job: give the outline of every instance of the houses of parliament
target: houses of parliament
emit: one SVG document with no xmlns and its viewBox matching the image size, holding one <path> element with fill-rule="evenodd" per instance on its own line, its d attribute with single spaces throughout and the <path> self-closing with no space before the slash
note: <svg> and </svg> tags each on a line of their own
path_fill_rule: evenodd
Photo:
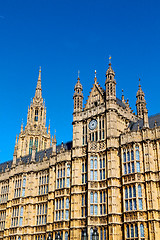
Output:
<svg viewBox="0 0 160 240">
<path fill-rule="evenodd" d="M 110 62 L 104 80 L 104 89 L 99 85 L 95 71 L 94 84 L 84 107 L 83 102 L 83 88 L 79 76 L 74 89 L 73 100 L 74 104 L 73 111 L 73 136 L 72 141 L 56 145 L 56 136 L 51 137 L 50 126 L 46 128 L 46 108 L 42 97 L 41 78 L 41 69 L 40 69 L 34 98 L 28 109 L 26 126 L 21 125 L 21 129 L 16 141 L 13 156 L 13 160 L 0 164 L 0 240 L 46 240 L 51 232 L 53 240 L 58 232 L 63 240 L 81 240 L 84 233 L 88 236 L 82 239 L 92 240 L 92 233 L 96 226 L 99 236 L 99 240 L 160 240 L 160 114 L 149 117 L 144 93 L 140 84 L 135 98 L 137 113 L 135 114 L 124 97 L 123 92 L 121 99 L 117 98 L 115 74 Z"/>
</svg>

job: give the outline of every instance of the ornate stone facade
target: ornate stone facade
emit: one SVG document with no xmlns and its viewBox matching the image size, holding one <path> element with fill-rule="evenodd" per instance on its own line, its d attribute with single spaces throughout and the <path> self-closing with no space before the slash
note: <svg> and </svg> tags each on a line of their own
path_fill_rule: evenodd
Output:
<svg viewBox="0 0 160 240">
<path fill-rule="evenodd" d="M 134 114 L 123 95 L 121 100 L 117 98 L 115 74 L 110 63 L 106 73 L 105 89 L 101 88 L 97 81 L 96 72 L 95 73 L 94 83 L 86 104 L 83 109 L 83 90 L 79 77 L 74 89 L 73 132 L 73 141 L 56 146 L 56 137 L 51 139 L 50 128 L 46 129 L 46 109 L 42 98 L 41 81 L 41 68 L 39 74 L 35 96 L 28 109 L 27 124 L 24 130 L 22 124 L 20 133 L 15 145 L 13 160 L 0 165 L 0 239 L 11 240 L 46 240 L 49 232 L 53 232 L 53 239 L 55 239 L 55 233 L 59 231 L 64 240 L 80 240 L 82 232 L 86 231 L 90 240 L 94 227 L 98 229 L 100 240 L 159 240 L 160 232 L 160 176 L 159 172 L 160 166 L 160 115 L 156 115 L 149 118 L 143 91 L 142 91 L 140 83 L 136 98 L 137 115 Z"/>
</svg>

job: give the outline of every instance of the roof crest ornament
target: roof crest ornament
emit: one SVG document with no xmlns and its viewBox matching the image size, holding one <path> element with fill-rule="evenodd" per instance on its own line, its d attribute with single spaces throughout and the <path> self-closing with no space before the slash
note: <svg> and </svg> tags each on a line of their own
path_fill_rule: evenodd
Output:
<svg viewBox="0 0 160 240">
<path fill-rule="evenodd" d="M 78 79 L 80 79 L 80 70 L 78 70 Z"/>
<path fill-rule="evenodd" d="M 95 69 L 95 75 L 94 82 L 97 82 L 97 75 L 96 77 L 97 71 Z"/>
</svg>

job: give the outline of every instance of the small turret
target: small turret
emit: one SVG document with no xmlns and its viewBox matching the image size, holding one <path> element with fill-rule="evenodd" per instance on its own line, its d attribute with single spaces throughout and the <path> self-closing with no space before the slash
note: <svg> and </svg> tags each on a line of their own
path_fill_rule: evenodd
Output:
<svg viewBox="0 0 160 240">
<path fill-rule="evenodd" d="M 79 71 L 78 73 L 78 77 L 77 82 L 75 86 L 74 91 L 75 91 L 73 96 L 74 102 L 74 112 L 77 112 L 82 111 L 83 105 L 83 92 L 82 94 L 83 88 L 81 82 L 80 84 Z"/>
<path fill-rule="evenodd" d="M 143 112 L 145 108 L 146 110 L 146 102 L 144 97 L 145 95 L 143 91 L 142 90 L 140 83 L 140 78 L 139 80 L 139 88 L 136 95 L 137 100 L 136 103 L 137 113 L 137 117 L 143 119 Z"/>
<path fill-rule="evenodd" d="M 112 68 L 111 66 L 111 62 L 109 62 L 109 66 L 106 72 L 106 79 L 105 83 L 106 91 L 106 100 L 116 100 L 116 81 L 114 77 L 115 77 L 115 73 Z"/>
</svg>

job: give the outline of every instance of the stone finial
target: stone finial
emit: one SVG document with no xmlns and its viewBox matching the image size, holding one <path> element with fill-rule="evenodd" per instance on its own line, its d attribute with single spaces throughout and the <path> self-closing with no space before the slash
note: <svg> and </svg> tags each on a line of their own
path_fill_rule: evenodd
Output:
<svg viewBox="0 0 160 240">
<path fill-rule="evenodd" d="M 5 172 L 8 172 L 9 170 L 9 163 L 7 161 L 7 165 L 5 169 Z"/>
<path fill-rule="evenodd" d="M 20 156 L 19 163 L 20 164 L 22 164 L 22 156 Z"/>
<path fill-rule="evenodd" d="M 124 104 L 125 101 L 124 96 L 124 92 L 122 88 L 122 95 L 121 99 Z"/>
<path fill-rule="evenodd" d="M 50 120 L 49 120 L 48 133 L 49 135 L 50 133 Z"/>
<path fill-rule="evenodd" d="M 23 120 L 22 118 L 21 129 L 21 134 L 23 131 Z"/>
<path fill-rule="evenodd" d="M 97 73 L 95 69 L 95 75 L 94 80 L 95 84 L 97 81 L 97 75 L 96 77 Z"/>
<path fill-rule="evenodd" d="M 13 168 L 16 164 L 17 156 L 17 134 L 16 136 L 16 140 L 14 149 L 13 158 L 12 166 Z"/>
<path fill-rule="evenodd" d="M 46 152 L 46 148 L 44 151 L 43 161 L 44 159 L 44 161 L 48 159 Z"/>
<path fill-rule="evenodd" d="M 155 120 L 154 125 L 154 127 L 157 127 L 157 122 Z"/>
<path fill-rule="evenodd" d="M 149 124 L 148 115 L 148 110 L 145 108 L 143 111 L 143 128 L 149 128 Z"/>
<path fill-rule="evenodd" d="M 60 151 L 60 152 L 64 152 L 65 148 L 64 150 L 64 145 L 62 140 Z"/>
<path fill-rule="evenodd" d="M 34 146 L 33 144 L 32 151 L 31 162 L 35 162 L 36 148 L 35 144 Z"/>
<path fill-rule="evenodd" d="M 55 155 L 56 151 L 56 142 L 57 144 L 56 137 L 56 132 L 55 130 L 54 139 L 52 135 L 52 153 L 54 153 Z"/>
</svg>

